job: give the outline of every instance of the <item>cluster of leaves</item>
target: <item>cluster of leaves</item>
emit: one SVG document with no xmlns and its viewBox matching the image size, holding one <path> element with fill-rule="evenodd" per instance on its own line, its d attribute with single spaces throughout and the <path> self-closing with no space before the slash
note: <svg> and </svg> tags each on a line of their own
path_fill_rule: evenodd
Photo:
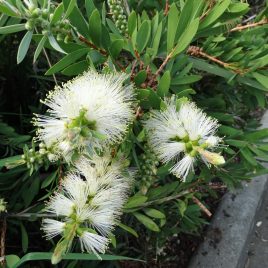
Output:
<svg viewBox="0 0 268 268">
<path fill-rule="evenodd" d="M 55 82 L 77 75 L 90 68 L 98 70 L 103 69 L 126 72 L 135 84 L 139 107 L 136 112 L 136 120 L 119 150 L 131 160 L 130 164 L 140 171 L 131 196 L 125 207 L 122 220 L 114 235 L 112 252 L 145 259 L 150 258 L 155 249 L 160 253 L 166 242 L 166 238 L 181 232 L 197 233 L 206 221 L 202 212 L 202 206 L 195 200 L 202 200 L 209 195 L 216 195 L 212 182 L 222 182 L 230 188 L 237 186 L 243 181 L 268 171 L 262 166 L 261 161 L 267 161 L 268 144 L 264 140 L 268 134 L 268 129 L 256 130 L 260 125 L 261 109 L 267 108 L 268 74 L 267 38 L 268 26 L 268 6 L 247 21 L 247 14 L 251 9 L 244 1 L 228 0 L 206 1 L 183 0 L 179 1 L 115 1 L 65 0 L 59 3 L 43 0 L 31 1 L 32 7 L 26 6 L 19 0 L 6 0 L 0 2 L 0 36 L 2 40 L 12 33 L 16 33 L 17 39 L 24 34 L 18 47 L 17 58 L 18 64 L 24 60 L 27 54 L 34 59 L 35 67 L 43 64 L 43 57 L 49 62 L 43 78 L 53 76 Z M 227 160 L 223 167 L 209 169 L 204 165 L 199 165 L 195 173 L 188 177 L 186 183 L 182 183 L 168 173 L 169 166 L 157 163 L 153 155 L 148 152 L 147 141 L 140 119 L 151 109 L 162 109 L 163 99 L 174 94 L 179 98 L 186 97 L 192 99 L 210 115 L 218 119 L 221 125 L 219 135 L 224 136 L 225 146 L 221 150 Z M 0 145 L 4 150 L 0 164 L 2 168 L 0 175 L 0 194 L 8 202 L 6 219 L 11 230 L 19 225 L 22 237 L 22 248 L 24 253 L 28 252 L 28 237 L 23 221 L 36 221 L 42 210 L 43 204 L 57 186 L 63 175 L 65 168 L 64 164 L 57 162 L 50 166 L 41 163 L 33 167 L 31 174 L 25 164 L 10 170 L 6 168 L 21 156 L 15 156 L 29 150 L 24 146 L 31 138 L 27 135 L 18 135 L 7 123 L 1 122 L 0 133 L 4 138 Z M 32 28 L 32 15 L 45 9 L 48 15 L 42 15 L 47 23 L 38 23 Z M 60 38 L 61 26 L 67 38 Z M 50 58 L 55 59 L 52 66 Z M 145 246 L 152 251 L 143 250 Z M 118 14 L 111 14 L 119 9 Z M 64 28 L 63 22 L 69 25 Z M 75 261 L 69 265 L 77 265 Z M 82 258 L 77 255 L 74 259 Z"/>
</svg>

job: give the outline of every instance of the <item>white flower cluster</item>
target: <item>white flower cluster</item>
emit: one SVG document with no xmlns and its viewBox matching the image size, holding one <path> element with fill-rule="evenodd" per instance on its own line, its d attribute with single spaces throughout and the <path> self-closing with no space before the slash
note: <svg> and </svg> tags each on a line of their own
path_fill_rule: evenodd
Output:
<svg viewBox="0 0 268 268">
<path fill-rule="evenodd" d="M 96 149 L 103 149 L 110 145 L 122 140 L 129 124 L 134 117 L 132 106 L 134 95 L 134 91 L 131 84 L 124 86 L 123 84 L 127 77 L 125 74 L 100 74 L 93 71 L 89 71 L 81 75 L 50 92 L 44 102 L 49 108 L 48 115 L 37 115 L 34 123 L 38 128 L 37 133 L 40 140 L 45 143 L 46 147 L 54 147 L 58 157 L 64 157 L 67 162 L 70 162 L 74 153 L 92 152 Z"/>
<path fill-rule="evenodd" d="M 151 114 L 151 118 L 145 122 L 145 127 L 149 134 L 149 143 L 156 154 L 163 163 L 166 163 L 171 161 L 176 162 L 170 170 L 175 175 L 185 181 L 189 171 L 193 170 L 194 163 L 197 157 L 200 157 L 208 165 L 212 164 L 217 165 L 223 164 L 225 162 L 223 157 L 219 154 L 208 151 L 207 149 L 212 149 L 218 146 L 218 145 L 222 138 L 215 136 L 218 126 L 217 120 L 210 118 L 192 102 L 184 102 L 178 110 L 177 108 L 175 99 L 171 99 L 170 101 L 166 101 L 167 108 L 163 111 L 153 111 Z"/>
<path fill-rule="evenodd" d="M 95 156 L 91 161 L 85 158 L 81 158 L 76 164 L 77 170 L 67 175 L 63 182 L 61 190 L 55 193 L 47 204 L 46 211 L 53 216 L 58 216 L 58 220 L 47 218 L 43 220 L 43 229 L 48 239 L 58 235 L 62 235 L 61 242 L 57 245 L 51 262 L 56 263 L 61 260 L 61 256 L 68 251 L 74 238 L 78 237 L 80 241 L 82 251 L 92 252 L 98 256 L 98 253 L 104 253 L 109 241 L 108 237 L 116 222 L 121 213 L 122 207 L 127 196 L 127 192 L 130 184 L 131 173 L 124 173 L 124 161 L 112 163 L 108 152 L 102 157 Z"/>
<path fill-rule="evenodd" d="M 46 148 L 50 148 L 55 156 L 52 161 L 63 157 L 66 162 L 74 166 L 73 170 L 67 174 L 60 188 L 51 198 L 47 205 L 46 210 L 51 216 L 43 220 L 43 229 L 48 239 L 61 235 L 53 254 L 52 263 L 58 263 L 64 254 L 69 251 L 74 239 L 78 238 L 80 242 L 82 251 L 92 252 L 97 255 L 104 253 L 109 241 L 109 236 L 121 213 L 123 205 L 126 199 L 132 175 L 126 168 L 125 161 L 113 161 L 110 150 L 112 145 L 123 140 L 129 125 L 134 118 L 133 108 L 134 90 L 131 84 L 125 87 L 124 82 L 128 76 L 121 74 L 100 74 L 90 71 L 55 89 L 55 91 L 50 93 L 44 103 L 49 107 L 47 116 L 37 115 L 35 122 L 39 139 L 44 143 Z M 171 161 L 176 162 L 170 171 L 177 176 L 185 180 L 197 157 L 200 156 L 206 164 L 221 164 L 225 161 L 219 154 L 207 151 L 217 146 L 221 139 L 214 135 L 218 127 L 217 121 L 208 117 L 192 103 L 186 101 L 177 111 L 176 100 L 172 98 L 167 104 L 166 110 L 152 112 L 150 119 L 144 123 L 148 133 L 149 144 L 158 158 L 165 163 Z"/>
</svg>

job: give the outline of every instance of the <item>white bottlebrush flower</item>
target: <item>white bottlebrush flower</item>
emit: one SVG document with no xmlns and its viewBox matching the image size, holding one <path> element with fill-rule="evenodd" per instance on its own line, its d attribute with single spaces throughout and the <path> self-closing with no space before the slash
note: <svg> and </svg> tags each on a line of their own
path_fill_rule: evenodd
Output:
<svg viewBox="0 0 268 268">
<path fill-rule="evenodd" d="M 148 134 L 149 143 L 157 156 L 163 163 L 172 162 L 174 163 L 170 170 L 173 174 L 185 181 L 189 172 L 194 170 L 194 163 L 197 157 L 199 157 L 207 164 L 219 165 L 224 163 L 224 159 L 221 155 L 207 151 L 207 149 L 212 149 L 216 147 L 222 139 L 214 135 L 219 127 L 217 120 L 208 116 L 192 102 L 184 102 L 179 109 L 176 108 L 176 99 L 172 99 L 166 102 L 166 109 L 163 111 L 152 111 L 151 116 L 144 124 Z"/>
<path fill-rule="evenodd" d="M 49 107 L 47 116 L 41 115 L 36 115 L 35 124 L 38 128 L 38 137 L 49 147 L 55 147 L 55 150 L 69 162 L 72 155 L 75 150 L 83 151 L 92 151 L 96 148 L 103 150 L 108 145 L 113 144 L 122 140 L 129 124 L 134 117 L 132 106 L 134 98 L 134 91 L 132 85 L 124 85 L 124 81 L 128 78 L 126 74 L 102 74 L 92 71 L 88 71 L 81 75 L 50 92 L 43 103 Z"/>
<path fill-rule="evenodd" d="M 125 177 L 124 166 L 122 162 L 121 163 L 113 162 L 109 154 L 105 153 L 103 157 L 95 156 L 90 160 L 83 157 L 77 163 L 77 169 L 71 172 L 66 176 L 61 185 L 61 189 L 52 196 L 46 207 L 46 211 L 59 218 L 59 220 L 44 219 L 42 228 L 45 232 L 48 239 L 50 239 L 57 235 L 63 235 L 56 248 L 52 259 L 54 263 L 58 262 L 62 253 L 68 251 L 74 238 L 78 237 L 81 243 L 82 250 L 92 252 L 98 256 L 98 253 L 104 253 L 108 243 L 109 239 L 107 238 L 116 224 L 118 218 L 121 214 L 123 205 L 127 197 L 127 191 L 129 187 L 129 179 Z"/>
<path fill-rule="evenodd" d="M 42 223 L 42 229 L 45 233 L 47 235 L 45 235 L 47 239 L 51 239 L 56 236 L 62 234 L 64 231 L 65 223 L 52 219 L 44 219 Z"/>
<path fill-rule="evenodd" d="M 109 242 L 109 239 L 105 237 L 90 232 L 84 231 L 79 238 L 81 245 L 82 252 L 83 251 L 92 252 L 100 259 L 101 259 L 98 253 L 102 253 L 102 255 L 105 251 Z"/>
</svg>

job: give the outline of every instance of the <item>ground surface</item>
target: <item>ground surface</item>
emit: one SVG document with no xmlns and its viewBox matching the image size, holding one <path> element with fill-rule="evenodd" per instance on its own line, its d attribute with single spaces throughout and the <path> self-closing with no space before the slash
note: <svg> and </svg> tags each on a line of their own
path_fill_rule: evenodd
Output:
<svg viewBox="0 0 268 268">
<path fill-rule="evenodd" d="M 268 267 L 268 194 L 264 195 L 264 199 L 259 211 L 258 212 L 255 221 L 255 225 L 254 230 L 251 236 L 249 245 L 248 250 L 248 258 L 246 263 L 245 268 L 263 268 Z M 265 188 L 267 188 L 266 192 L 268 191 L 268 187 Z"/>
</svg>

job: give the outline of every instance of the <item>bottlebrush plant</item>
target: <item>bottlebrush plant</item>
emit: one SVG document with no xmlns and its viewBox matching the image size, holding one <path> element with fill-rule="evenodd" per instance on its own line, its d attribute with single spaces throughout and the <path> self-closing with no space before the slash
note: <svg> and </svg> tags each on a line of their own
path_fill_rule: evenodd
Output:
<svg viewBox="0 0 268 268">
<path fill-rule="evenodd" d="M 11 45 L 17 47 L 17 63 L 26 67 L 23 75 L 34 71 L 31 75 L 38 83 L 39 94 L 30 91 L 36 98 L 29 104 L 24 94 L 23 112 L 32 115 L 19 119 L 29 125 L 26 131 L 19 132 L 19 127 L 9 122 L 4 112 L 0 119 L 1 146 L 0 203 L 2 230 L 1 254 L 8 267 L 17 267 L 27 261 L 39 261 L 40 268 L 47 266 L 42 260 L 51 259 L 53 265 L 63 261 L 64 268 L 86 265 L 84 261 L 96 261 L 95 265 L 100 264 L 99 260 L 114 261 L 146 260 L 150 264 L 155 255 L 160 258 L 169 238 L 180 233 L 198 233 L 211 214 L 204 198 L 210 195 L 216 196 L 215 182 L 230 189 L 240 185 L 242 181 L 267 172 L 261 163 L 268 160 L 267 129 L 257 130 L 262 112 L 267 106 L 268 76 L 268 45 L 268 6 L 264 5 L 258 14 L 252 15 L 250 7 L 245 1 L 231 0 L 130 1 L 123 0 L 93 1 L 64 0 L 60 1 L 36 0 L 0 0 L 0 38 L 1 46 Z M 11 251 L 5 245 L 5 238 L 21 236 L 21 250 Z M 42 237 L 39 247 L 39 253 L 32 249 L 32 230 Z M 5 73 L 5 52 L 1 52 L 3 74 Z M 8 85 L 3 84 L 3 92 L 8 89 Z M 29 64 L 33 58 L 33 67 Z"/>
</svg>

